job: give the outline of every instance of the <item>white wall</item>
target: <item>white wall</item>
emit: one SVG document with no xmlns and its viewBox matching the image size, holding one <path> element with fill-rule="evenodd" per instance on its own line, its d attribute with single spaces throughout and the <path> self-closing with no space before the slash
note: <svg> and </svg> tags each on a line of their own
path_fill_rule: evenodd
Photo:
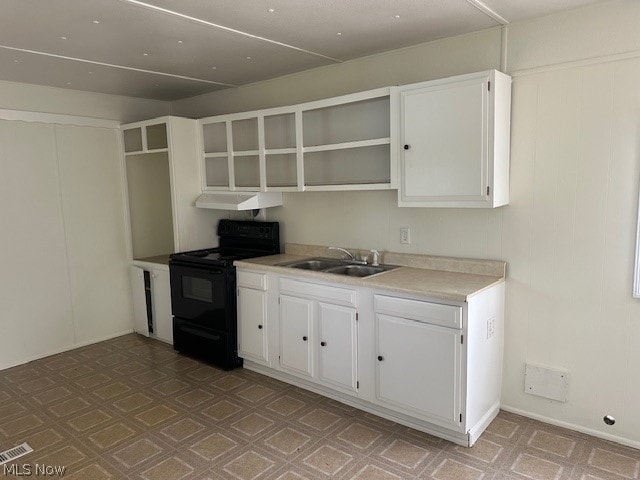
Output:
<svg viewBox="0 0 640 480">
<path fill-rule="evenodd" d="M 152 118 L 168 114 L 170 110 L 170 102 L 88 92 L 4 81 L 0 81 L 0 109 L 69 115 L 112 120 L 125 123 Z"/>
<path fill-rule="evenodd" d="M 442 255 L 505 259 L 508 263 L 507 308 L 503 393 L 504 407 L 640 447 L 640 302 L 631 298 L 633 257 L 637 214 L 640 148 L 640 1 L 623 0 L 509 26 L 507 30 L 506 71 L 514 74 L 512 127 L 511 204 L 506 207 L 489 211 L 454 209 L 398 209 L 394 192 L 286 193 L 284 207 L 269 209 L 269 219 L 281 220 L 285 242 L 350 246 Z M 202 116 L 288 104 L 393 84 L 399 84 L 500 67 L 501 29 L 492 30 L 404 49 L 173 103 L 174 114 Z M 525 361 L 570 369 L 571 379 L 568 403 L 561 404 L 522 393 Z M 412 227 L 412 245 L 399 245 L 400 226 Z M 610 428 L 601 421 L 604 414 L 614 414 L 618 423 Z"/>
<path fill-rule="evenodd" d="M 2 168 L 0 179 L 0 220 L 3 232 L 0 238 L 0 250 L 4 253 L 0 279 L 0 324 L 2 344 L 0 351 L 0 369 L 64 350 L 132 331 L 131 306 L 128 279 L 128 258 L 126 246 L 118 134 L 118 129 L 75 126 L 0 120 L 0 157 Z"/>
</svg>

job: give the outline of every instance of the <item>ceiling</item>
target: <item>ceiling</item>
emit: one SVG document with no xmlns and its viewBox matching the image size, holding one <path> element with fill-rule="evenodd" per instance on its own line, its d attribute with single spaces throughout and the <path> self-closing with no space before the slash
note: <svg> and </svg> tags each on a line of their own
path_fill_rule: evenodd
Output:
<svg viewBox="0 0 640 480">
<path fill-rule="evenodd" d="M 385 51 L 596 3 L 604 0 L 435 0 L 72 0 L 0 0 L 0 80 L 163 100 L 173 100 L 258 81 Z"/>
</svg>

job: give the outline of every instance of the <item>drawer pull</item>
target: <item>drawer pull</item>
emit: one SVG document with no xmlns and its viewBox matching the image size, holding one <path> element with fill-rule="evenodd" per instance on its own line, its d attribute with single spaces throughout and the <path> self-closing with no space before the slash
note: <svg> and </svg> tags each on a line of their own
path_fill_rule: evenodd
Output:
<svg viewBox="0 0 640 480">
<path fill-rule="evenodd" d="M 308 337 L 307 339 L 307 336 L 304 336 L 302 337 L 303 341 L 307 341 Z"/>
<path fill-rule="evenodd" d="M 258 329 L 262 329 L 263 327 L 263 325 L 258 325 Z"/>
<path fill-rule="evenodd" d="M 326 342 L 322 341 L 321 344 L 321 346 L 324 346 L 322 347 L 326 346 Z"/>
<path fill-rule="evenodd" d="M 380 355 L 377 357 L 378 361 L 383 361 L 384 359 L 384 357 Z"/>
</svg>

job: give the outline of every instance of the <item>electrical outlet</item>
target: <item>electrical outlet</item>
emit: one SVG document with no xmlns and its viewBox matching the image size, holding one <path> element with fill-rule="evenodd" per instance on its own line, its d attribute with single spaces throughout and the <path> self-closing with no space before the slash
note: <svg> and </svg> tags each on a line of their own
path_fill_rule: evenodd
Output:
<svg viewBox="0 0 640 480">
<path fill-rule="evenodd" d="M 492 317 L 487 320 L 487 339 L 490 339 L 495 333 L 495 317 Z"/>
<path fill-rule="evenodd" d="M 404 228 L 400 228 L 400 243 L 403 244 L 409 244 L 411 243 L 410 232 L 410 228 L 408 227 L 402 227 Z"/>
</svg>

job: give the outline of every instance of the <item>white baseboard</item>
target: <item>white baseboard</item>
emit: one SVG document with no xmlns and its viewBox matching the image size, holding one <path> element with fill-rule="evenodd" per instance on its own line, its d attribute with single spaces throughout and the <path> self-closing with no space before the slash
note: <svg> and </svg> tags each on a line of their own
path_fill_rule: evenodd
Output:
<svg viewBox="0 0 640 480">
<path fill-rule="evenodd" d="M 501 407 L 502 410 L 536 420 L 553 425 L 583 433 L 599 438 L 617 443 L 634 448 L 640 449 L 640 441 L 629 439 L 615 435 L 608 434 L 600 431 L 563 421 L 540 415 L 503 404 Z"/>
<path fill-rule="evenodd" d="M 61 353 L 93 344 L 108 340 L 131 333 L 133 333 L 133 329 L 127 329 L 127 330 L 115 333 L 102 337 L 93 339 L 83 342 L 70 345 L 54 350 L 46 352 L 29 357 L 23 358 L 19 360 L 13 361 L 7 364 L 0 365 L 0 371 L 10 368 L 28 363 L 32 361 L 36 360 Z"/>
</svg>

